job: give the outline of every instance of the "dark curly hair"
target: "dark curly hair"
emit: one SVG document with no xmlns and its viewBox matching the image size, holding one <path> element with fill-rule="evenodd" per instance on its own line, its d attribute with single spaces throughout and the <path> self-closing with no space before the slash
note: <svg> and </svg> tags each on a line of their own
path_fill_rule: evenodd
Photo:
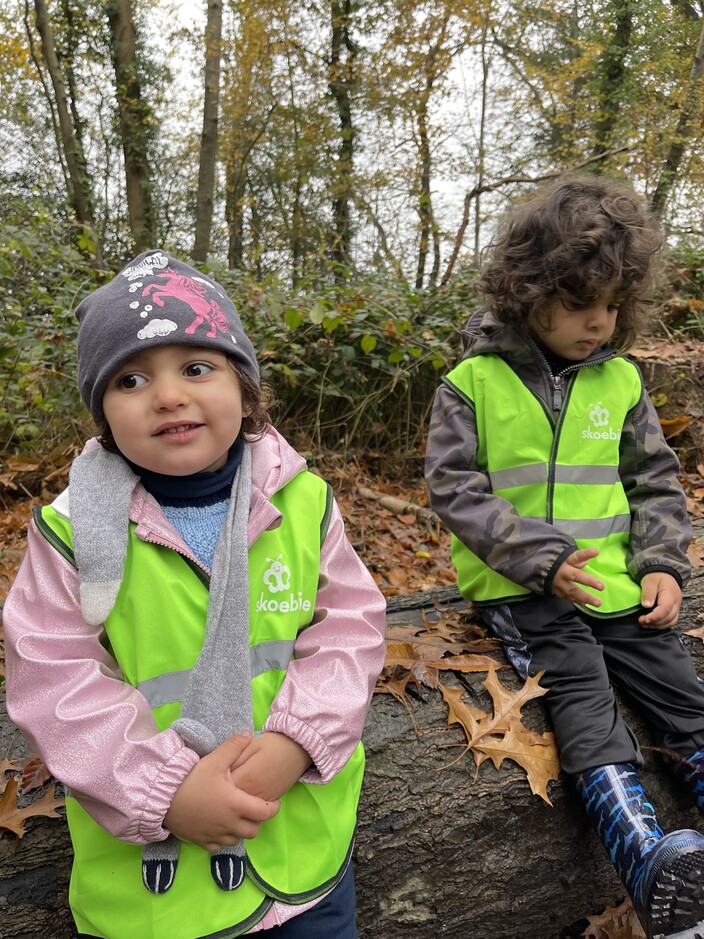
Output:
<svg viewBox="0 0 704 939">
<path fill-rule="evenodd" d="M 233 360 L 228 358 L 228 363 L 236 374 L 242 397 L 243 410 L 249 410 L 248 414 L 242 418 L 241 433 L 249 440 L 259 439 L 265 432 L 267 427 L 271 422 L 269 411 L 275 404 L 275 396 L 272 389 L 266 382 L 256 383 L 247 375 L 241 371 Z M 97 425 L 98 439 L 104 449 L 116 453 L 121 452 L 117 446 L 108 423 L 103 415 L 102 419 Z"/>
<path fill-rule="evenodd" d="M 657 221 L 633 190 L 624 183 L 592 175 L 566 175 L 505 215 L 493 242 L 487 247 L 488 265 L 474 284 L 487 305 L 503 323 L 521 325 L 532 314 L 541 326 L 549 328 L 546 304 L 556 297 L 569 309 L 580 309 L 609 290 L 619 308 L 612 344 L 623 352 L 631 346 L 653 301 L 658 271 L 654 261 L 664 242 Z"/>
</svg>

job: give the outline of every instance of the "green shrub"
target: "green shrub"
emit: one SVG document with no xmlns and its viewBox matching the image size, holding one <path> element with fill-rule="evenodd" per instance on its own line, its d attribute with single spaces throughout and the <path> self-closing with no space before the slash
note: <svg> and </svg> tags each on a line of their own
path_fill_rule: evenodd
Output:
<svg viewBox="0 0 704 939">
<path fill-rule="evenodd" d="M 73 312 L 76 303 L 96 282 L 96 273 L 84 256 L 72 247 L 67 227 L 54 219 L 38 205 L 31 213 L 25 205 L 23 219 L 12 216 L 12 206 L 2 205 L 3 223 L 0 229 L 0 313 L 0 452 L 50 450 L 54 444 L 80 433 L 76 425 L 85 419 L 75 383 L 75 348 L 76 325 Z"/>
<path fill-rule="evenodd" d="M 271 384 L 279 401 L 278 421 L 300 445 L 307 440 L 314 448 L 338 447 L 393 452 L 407 452 L 417 449 L 424 435 L 432 400 L 441 374 L 455 361 L 459 348 L 458 334 L 470 311 L 466 290 L 472 274 L 457 279 L 449 289 L 417 292 L 390 277 L 348 277 L 344 282 L 327 285 L 300 285 L 292 292 L 273 285 L 265 286 L 234 277 L 232 272 L 213 272 L 228 289 L 257 348 L 263 378 Z"/>
<path fill-rule="evenodd" d="M 671 251 L 668 260 L 668 280 L 666 297 L 655 319 L 656 328 L 660 333 L 675 338 L 684 338 L 688 336 L 700 340 L 704 340 L 704 253 L 700 250 L 695 250 L 683 247 L 677 247 Z"/>
<path fill-rule="evenodd" d="M 420 445 L 440 375 L 457 359 L 459 330 L 471 310 L 471 270 L 457 276 L 448 288 L 418 292 L 389 277 L 348 277 L 340 282 L 298 284 L 295 290 L 274 282 L 260 283 L 250 277 L 215 265 L 210 270 L 229 292 L 257 349 L 263 378 L 271 384 L 279 403 L 273 418 L 301 446 L 401 452 L 413 451 Z M 88 259 L 70 245 L 73 232 L 38 208 L 29 223 L 15 224 L 12 218 L 0 227 L 0 308 L 4 312 L 0 329 L 0 453 L 48 451 L 66 440 L 80 440 L 92 425 L 78 397 L 75 378 L 75 306 L 88 292 L 113 275 L 95 271 Z"/>
</svg>

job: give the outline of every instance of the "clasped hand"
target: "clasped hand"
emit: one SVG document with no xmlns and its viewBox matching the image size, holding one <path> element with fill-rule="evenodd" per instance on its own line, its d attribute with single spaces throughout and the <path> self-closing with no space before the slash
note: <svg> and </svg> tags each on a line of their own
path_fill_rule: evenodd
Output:
<svg viewBox="0 0 704 939">
<path fill-rule="evenodd" d="M 676 579 L 666 572 L 654 571 L 643 576 L 641 583 L 641 605 L 650 611 L 639 617 L 639 623 L 646 628 L 657 629 L 665 629 L 674 626 L 678 619 L 682 596 L 680 587 Z M 587 591 L 584 587 L 601 592 L 604 588 L 603 583 L 584 569 L 590 561 L 600 553 L 596 548 L 577 550 L 566 559 L 559 568 L 553 580 L 552 591 L 554 595 L 578 604 L 587 604 L 597 608 L 601 606 L 602 602 L 599 597 Z"/>
<path fill-rule="evenodd" d="M 222 846 L 236 844 L 240 839 L 254 838 L 264 822 L 274 817 L 279 812 L 281 796 L 295 783 L 312 762 L 304 749 L 283 734 L 265 733 L 253 738 L 248 732 L 230 738 L 197 763 L 179 786 L 164 819 L 164 827 L 181 839 L 198 844 L 210 852 L 217 852 Z"/>
</svg>

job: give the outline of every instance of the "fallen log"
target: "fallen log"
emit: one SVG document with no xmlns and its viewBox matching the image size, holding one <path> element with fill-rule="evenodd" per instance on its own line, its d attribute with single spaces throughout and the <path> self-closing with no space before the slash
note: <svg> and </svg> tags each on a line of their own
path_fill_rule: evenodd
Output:
<svg viewBox="0 0 704 939">
<path fill-rule="evenodd" d="M 439 693 L 428 690 L 413 700 L 413 721 L 403 706 L 389 695 L 374 695 L 364 736 L 368 757 L 355 856 L 360 939 L 467 939 L 563 939 L 581 934 L 571 926 L 625 895 L 568 781 L 562 778 L 548 786 L 552 807 L 531 793 L 523 771 L 507 759 L 498 770 L 486 761 L 476 775 L 470 756 L 448 765 L 465 739 L 460 730 L 447 725 L 447 710 Z M 0 939 L 72 939 L 76 936 L 66 904 L 71 849 L 64 822 L 40 817 L 27 821 L 27 833 L 20 841 L 6 834 L 0 838 Z M 641 776 L 666 829 L 703 826 L 686 793 L 675 783 L 648 745 L 639 720 L 623 701 L 624 712 L 639 736 L 647 761 Z M 437 601 L 433 592 L 391 599 L 389 622 L 421 622 L 422 612 Z M 704 569 L 698 569 L 688 590 L 681 617 L 682 632 L 703 626 L 699 615 L 704 602 Z M 27 750 L 8 718 L 0 695 L 0 756 L 16 757 Z M 545 709 L 539 700 L 527 704 L 527 721 L 538 730 L 546 729 Z M 699 639 L 683 637 L 704 675 L 704 645 Z M 465 676 L 469 694 L 483 696 L 482 675 Z M 446 587 L 438 595 L 444 605 L 462 603 L 455 589 Z M 509 685 L 513 674 L 506 668 L 501 679 Z M 697 525 L 698 539 L 704 539 L 704 524 Z"/>
</svg>

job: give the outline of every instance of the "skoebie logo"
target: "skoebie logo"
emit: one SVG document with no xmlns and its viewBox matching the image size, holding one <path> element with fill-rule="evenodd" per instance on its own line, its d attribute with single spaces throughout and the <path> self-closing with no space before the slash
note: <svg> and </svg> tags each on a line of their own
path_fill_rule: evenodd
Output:
<svg viewBox="0 0 704 939">
<path fill-rule="evenodd" d="M 289 589 L 290 585 L 290 570 L 286 564 L 281 561 L 282 555 L 279 554 L 276 559 L 266 558 L 271 565 L 265 572 L 263 576 L 264 583 L 268 588 L 271 593 L 277 593 Z"/>
<path fill-rule="evenodd" d="M 600 427 L 608 425 L 609 415 L 609 411 L 601 406 L 601 402 L 598 401 L 596 405 L 590 405 L 591 409 L 589 416 L 595 427 Z"/>
<path fill-rule="evenodd" d="M 589 419 L 595 428 L 605 428 L 609 423 L 610 412 L 602 406 L 600 401 L 595 404 L 590 404 Z M 582 439 L 588 439 L 620 440 L 621 431 L 614 431 L 609 425 L 608 430 L 593 430 L 590 426 L 582 431 Z"/>
<path fill-rule="evenodd" d="M 282 559 L 282 555 L 278 555 L 275 559 L 267 558 L 267 562 L 271 564 L 263 574 L 263 581 L 269 592 L 269 596 L 262 590 L 256 605 L 257 612 L 276 612 L 285 613 L 301 611 L 308 612 L 312 609 L 311 601 L 304 599 L 301 591 L 294 593 L 291 589 L 291 573 L 289 568 Z M 288 597 L 274 598 L 271 594 L 280 594 L 288 590 Z"/>
</svg>

